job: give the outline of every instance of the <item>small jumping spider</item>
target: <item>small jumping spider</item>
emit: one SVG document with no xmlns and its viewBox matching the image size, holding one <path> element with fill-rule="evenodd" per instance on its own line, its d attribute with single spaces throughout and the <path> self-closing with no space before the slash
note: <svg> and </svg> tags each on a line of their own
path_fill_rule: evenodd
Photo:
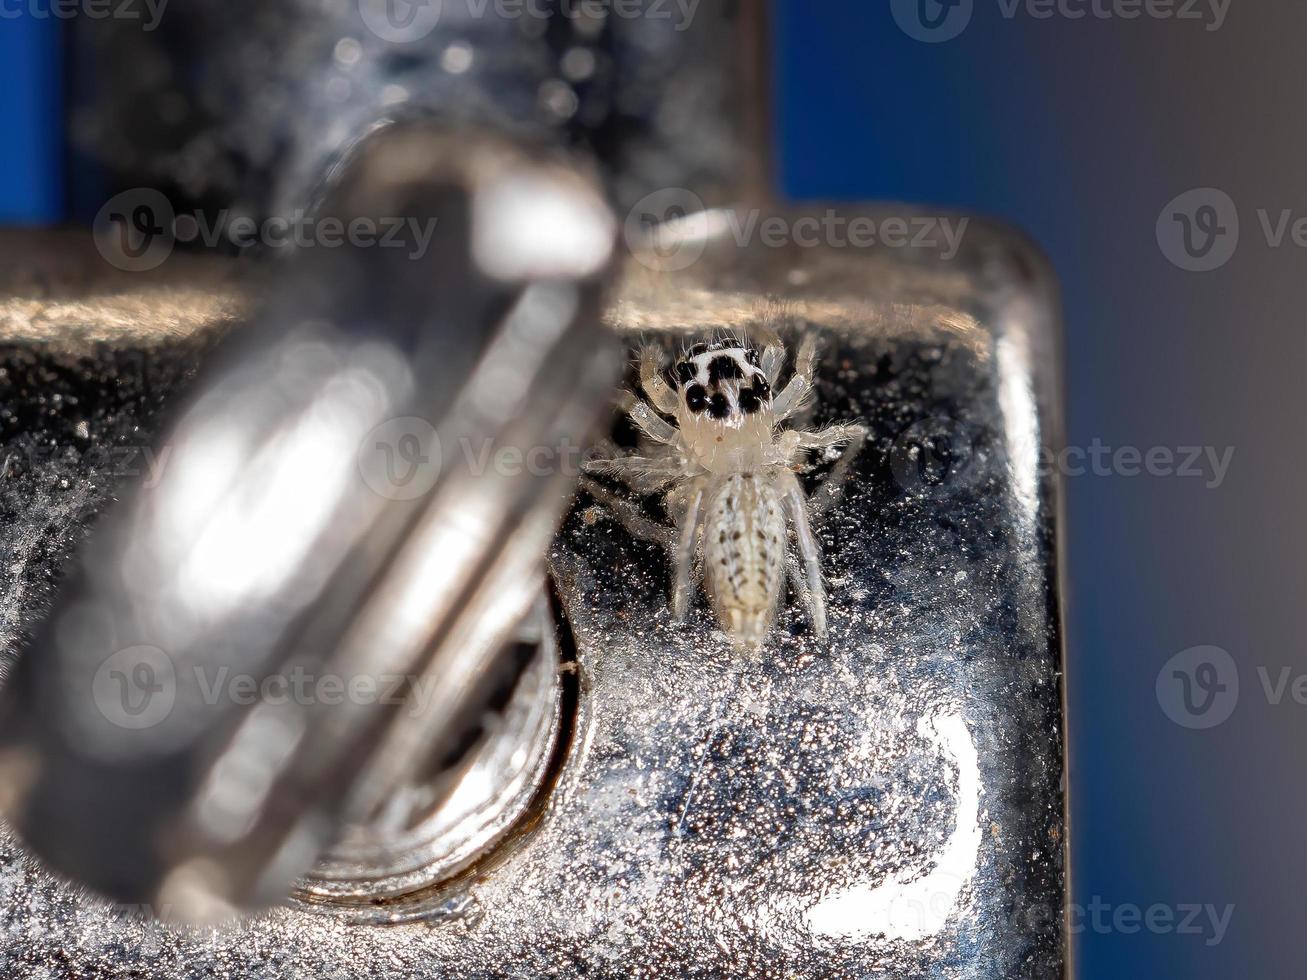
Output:
<svg viewBox="0 0 1307 980">
<path fill-rule="evenodd" d="M 779 340 L 769 340 L 762 350 L 731 340 L 696 345 L 681 355 L 670 385 L 663 375 L 661 350 L 647 346 L 639 355 L 640 383 L 649 402 L 625 392 L 625 408 L 644 437 L 640 453 L 590 461 L 586 470 L 619 479 L 640 495 L 665 492 L 664 503 L 675 529 L 647 519 L 634 501 L 617 497 L 587 478 L 582 487 L 611 509 L 633 535 L 667 547 L 675 570 L 671 608 L 678 621 L 687 614 L 693 576 L 697 568 L 719 623 L 737 645 L 751 650 L 760 647 L 773 623 L 781 591 L 783 566 L 797 594 L 803 597 L 813 631 L 821 638 L 826 634 L 826 606 L 819 551 L 809 520 L 830 507 L 853 459 L 866 439 L 866 427 L 854 422 L 815 431 L 779 428 L 799 410 L 812 388 L 816 345 L 810 336 L 799 346 L 793 378 L 773 397 L 786 354 Z M 843 443 L 847 445 L 829 475 L 809 501 L 797 476 L 807 452 L 823 451 Z M 802 563 L 790 552 L 791 541 Z"/>
</svg>

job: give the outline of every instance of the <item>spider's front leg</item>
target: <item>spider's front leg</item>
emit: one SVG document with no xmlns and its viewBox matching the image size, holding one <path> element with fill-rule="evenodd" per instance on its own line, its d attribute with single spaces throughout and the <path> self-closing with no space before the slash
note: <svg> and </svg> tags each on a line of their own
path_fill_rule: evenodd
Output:
<svg viewBox="0 0 1307 980">
<path fill-rule="evenodd" d="M 785 353 L 784 346 L 776 332 L 769 327 L 759 331 L 759 338 L 762 342 L 763 346 L 759 361 L 760 367 L 769 386 L 775 388 L 778 384 L 780 373 L 784 363 Z"/>
<path fill-rule="evenodd" d="M 679 439 L 679 431 L 664 419 L 646 402 L 630 391 L 623 391 L 619 398 L 619 407 L 627 414 L 642 433 L 657 443 L 667 446 L 677 446 Z"/>
<path fill-rule="evenodd" d="M 650 345 L 641 348 L 638 358 L 640 383 L 646 395 L 658 411 L 670 415 L 675 415 L 678 402 L 677 393 L 665 382 L 661 371 L 663 360 L 662 350 L 658 347 Z"/>
<path fill-rule="evenodd" d="M 814 336 L 810 334 L 803 338 L 797 354 L 794 375 L 775 399 L 773 406 L 776 421 L 780 422 L 792 416 L 801 406 L 812 389 L 816 354 L 816 341 Z"/>
<path fill-rule="evenodd" d="M 628 415 L 640 431 L 651 440 L 662 445 L 676 447 L 680 436 L 676 427 L 667 422 L 659 413 L 674 415 L 677 405 L 677 394 L 666 384 L 661 375 L 661 353 L 657 347 L 645 346 L 639 353 L 640 386 L 652 403 L 646 401 L 627 389 L 620 391 L 618 397 L 619 408 Z"/>
</svg>

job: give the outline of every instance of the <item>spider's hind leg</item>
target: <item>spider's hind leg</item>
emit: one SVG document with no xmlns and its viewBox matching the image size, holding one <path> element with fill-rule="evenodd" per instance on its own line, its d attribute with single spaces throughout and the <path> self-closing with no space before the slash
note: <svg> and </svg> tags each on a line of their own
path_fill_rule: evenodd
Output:
<svg viewBox="0 0 1307 980">
<path fill-rule="evenodd" d="M 581 477 L 580 488 L 606 507 L 624 528 L 634 537 L 640 540 L 659 544 L 670 551 L 675 545 L 675 529 L 658 523 L 648 518 L 636 502 L 613 493 L 589 477 Z"/>
<path fill-rule="evenodd" d="M 808 520 L 808 503 L 798 480 L 789 474 L 788 486 L 784 493 L 784 504 L 793 527 L 795 540 L 804 571 L 803 587 L 801 591 L 814 634 L 819 638 L 825 638 L 827 631 L 827 619 L 825 589 L 821 570 L 820 550 Z"/>
<path fill-rule="evenodd" d="M 702 505 L 706 493 L 701 481 L 690 487 L 685 497 L 685 504 L 680 517 L 676 544 L 672 555 L 674 574 L 671 608 L 674 620 L 683 621 L 688 611 L 693 589 L 693 573 L 703 531 L 706 513 Z"/>
<path fill-rule="evenodd" d="M 823 515 L 839 500 L 853 462 L 864 447 L 868 433 L 867 427 L 860 423 L 849 423 L 833 426 L 815 433 L 800 433 L 799 447 L 804 449 L 813 450 L 825 449 L 843 442 L 847 444 L 829 473 L 809 498 L 809 513 L 813 518 Z"/>
</svg>

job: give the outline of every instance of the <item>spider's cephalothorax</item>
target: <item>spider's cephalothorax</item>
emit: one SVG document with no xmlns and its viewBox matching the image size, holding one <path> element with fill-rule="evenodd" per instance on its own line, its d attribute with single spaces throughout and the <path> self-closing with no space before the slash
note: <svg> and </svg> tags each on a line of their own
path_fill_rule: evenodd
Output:
<svg viewBox="0 0 1307 980">
<path fill-rule="evenodd" d="M 720 342 L 696 345 L 677 361 L 674 375 L 679 401 L 675 415 L 686 444 L 705 468 L 713 472 L 747 469 L 759 463 L 759 451 L 769 443 L 774 423 L 771 387 L 761 367 L 761 358 L 753 348 Z"/>
<path fill-rule="evenodd" d="M 588 491 L 608 504 L 634 534 L 666 545 L 676 568 L 672 602 L 674 616 L 684 618 L 696 569 L 719 622 L 737 644 L 755 650 L 769 633 L 786 577 L 804 599 L 814 631 L 821 637 L 826 633 L 825 594 L 817 545 L 809 520 L 829 507 L 866 435 L 864 427 L 852 422 L 813 432 L 779 427 L 796 413 L 811 390 L 815 348 L 810 338 L 800 346 L 792 378 L 773 396 L 786 355 L 778 340 L 758 350 L 736 341 L 720 341 L 691 347 L 676 361 L 668 384 L 659 349 L 647 348 L 640 355 L 640 381 L 649 403 L 629 395 L 629 413 L 645 439 L 639 454 L 617 455 L 587 463 L 588 470 L 619 478 L 640 494 L 662 493 L 675 529 L 651 522 L 634 502 L 617 497 L 589 479 L 582 483 Z M 811 501 L 794 473 L 806 452 L 823 451 L 843 443 L 847 447 Z"/>
</svg>

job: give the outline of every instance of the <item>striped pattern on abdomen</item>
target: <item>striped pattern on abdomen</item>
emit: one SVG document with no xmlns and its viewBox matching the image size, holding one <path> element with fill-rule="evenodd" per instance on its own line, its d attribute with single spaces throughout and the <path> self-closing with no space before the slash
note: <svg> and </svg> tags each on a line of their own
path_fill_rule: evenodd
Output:
<svg viewBox="0 0 1307 980">
<path fill-rule="evenodd" d="M 781 589 L 787 538 L 783 507 L 771 481 L 764 475 L 740 474 L 724 478 L 710 491 L 704 529 L 704 580 L 707 593 L 722 624 L 748 646 L 757 646 L 766 635 L 773 621 Z"/>
</svg>

